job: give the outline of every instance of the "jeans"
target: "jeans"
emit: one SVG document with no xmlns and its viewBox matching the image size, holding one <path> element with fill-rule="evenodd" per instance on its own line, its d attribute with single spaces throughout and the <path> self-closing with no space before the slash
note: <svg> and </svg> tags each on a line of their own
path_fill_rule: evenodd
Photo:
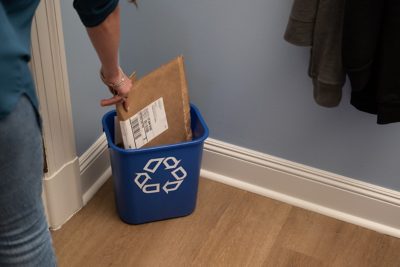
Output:
<svg viewBox="0 0 400 267">
<path fill-rule="evenodd" d="M 42 267 L 57 266 L 52 246 L 50 234 L 45 216 L 41 195 L 42 191 L 43 165 L 43 152 L 41 134 L 35 110 L 27 97 L 22 95 L 14 111 L 0 120 L 0 236 L 0 266 L 38 266 Z"/>
</svg>

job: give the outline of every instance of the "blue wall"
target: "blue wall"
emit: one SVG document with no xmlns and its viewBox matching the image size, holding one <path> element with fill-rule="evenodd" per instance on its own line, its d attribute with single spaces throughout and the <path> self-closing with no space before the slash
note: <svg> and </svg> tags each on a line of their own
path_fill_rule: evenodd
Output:
<svg viewBox="0 0 400 267">
<path fill-rule="evenodd" d="M 121 62 L 127 73 L 136 70 L 140 76 L 182 53 L 185 58 L 191 101 L 201 109 L 211 131 L 211 137 L 230 143 L 396 190 L 400 190 L 398 158 L 400 154 L 400 124 L 377 126 L 375 116 L 358 111 L 349 104 L 349 88 L 345 88 L 341 106 L 329 109 L 321 107 L 313 102 L 311 81 L 307 76 L 309 49 L 296 47 L 285 42 L 283 36 L 293 0 L 252 0 L 248 1 L 228 0 L 206 0 L 198 1 L 176 0 L 172 1 L 152 0 L 139 0 L 139 10 L 122 0 L 122 33 Z M 83 118 L 82 113 L 89 107 L 96 106 L 101 94 L 106 93 L 104 88 L 98 88 L 97 69 L 98 63 L 89 47 L 75 15 L 69 14 L 69 1 L 63 1 L 64 22 L 74 116 L 78 151 L 83 152 L 99 137 L 99 115 L 106 111 L 98 108 Z M 86 83 L 91 93 L 86 93 L 82 83 Z M 88 62 L 81 62 L 84 56 Z"/>
</svg>

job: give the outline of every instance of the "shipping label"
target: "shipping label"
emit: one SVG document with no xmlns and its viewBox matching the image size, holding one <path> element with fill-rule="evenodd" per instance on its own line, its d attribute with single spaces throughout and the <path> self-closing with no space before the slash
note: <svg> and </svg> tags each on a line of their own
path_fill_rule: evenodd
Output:
<svg viewBox="0 0 400 267">
<path fill-rule="evenodd" d="M 168 129 L 168 124 L 164 104 L 163 98 L 162 97 L 147 106 L 130 118 L 124 121 L 120 121 L 121 131 L 124 145 L 125 149 L 135 148 L 139 148 L 145 145 L 152 140 Z"/>
</svg>

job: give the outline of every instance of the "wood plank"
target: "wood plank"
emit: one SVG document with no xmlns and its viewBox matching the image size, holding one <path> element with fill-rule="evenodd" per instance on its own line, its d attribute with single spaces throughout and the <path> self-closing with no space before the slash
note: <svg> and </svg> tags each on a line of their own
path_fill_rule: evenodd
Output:
<svg viewBox="0 0 400 267">
<path fill-rule="evenodd" d="M 295 207 L 251 193 L 208 180 L 200 179 L 198 202 L 195 212 L 191 216 L 140 225 L 129 225 L 122 222 L 116 214 L 112 184 L 109 180 L 88 204 L 61 229 L 52 233 L 59 266 L 217 266 L 357 266 L 400 266 L 400 240 L 318 214 Z"/>
</svg>

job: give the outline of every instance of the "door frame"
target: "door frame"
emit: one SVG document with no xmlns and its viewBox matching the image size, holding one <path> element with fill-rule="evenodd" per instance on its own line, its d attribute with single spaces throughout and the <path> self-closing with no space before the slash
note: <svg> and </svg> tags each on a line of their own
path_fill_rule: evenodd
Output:
<svg viewBox="0 0 400 267">
<path fill-rule="evenodd" d="M 34 18 L 32 28 L 32 56 L 31 67 L 40 104 L 40 111 L 43 122 L 43 137 L 48 171 L 44 174 L 43 183 L 43 198 L 50 228 L 55 229 L 60 227 L 83 206 L 79 163 L 79 159 L 76 152 L 70 95 L 61 16 L 60 0 L 42 0 L 39 5 Z"/>
</svg>

